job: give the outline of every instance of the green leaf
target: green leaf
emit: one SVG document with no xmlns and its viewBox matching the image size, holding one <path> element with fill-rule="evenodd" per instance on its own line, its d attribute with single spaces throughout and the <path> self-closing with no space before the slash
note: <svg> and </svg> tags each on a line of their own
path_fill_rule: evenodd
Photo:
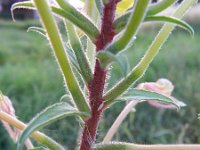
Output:
<svg viewBox="0 0 200 150">
<path fill-rule="evenodd" d="M 117 61 L 116 64 L 118 64 L 120 68 L 122 76 L 125 77 L 126 77 L 130 70 L 130 65 L 127 57 L 126 54 L 124 55 L 121 53 L 116 56 L 117 57 Z"/>
<path fill-rule="evenodd" d="M 24 130 L 21 135 L 18 141 L 18 150 L 22 148 L 26 139 L 35 131 L 40 129 L 45 126 L 54 122 L 59 119 L 63 118 L 67 116 L 86 116 L 86 113 L 80 112 L 78 110 L 67 103 L 63 103 L 65 102 L 61 103 L 58 103 L 46 108 L 46 109 L 39 113 L 36 117 L 32 119 L 28 125 Z"/>
<path fill-rule="evenodd" d="M 89 64 L 87 57 L 84 51 L 83 47 L 77 34 L 74 27 L 70 22 L 66 21 L 65 23 L 66 23 L 67 30 L 69 39 L 69 43 L 73 50 L 77 60 L 79 68 L 80 68 L 80 73 L 83 78 L 85 82 L 85 83 L 89 84 L 93 77 L 92 71 Z"/>
<path fill-rule="evenodd" d="M 78 64 L 77 66 L 78 62 L 75 56 L 75 55 L 71 49 L 67 46 L 65 47 L 66 49 L 66 51 L 69 57 L 70 61 L 70 63 L 71 63 L 73 68 L 75 68 L 78 73 L 81 74 L 81 72 L 79 67 Z M 45 29 L 40 27 L 29 27 L 27 31 L 28 32 L 34 32 L 38 33 L 43 36 L 47 39 L 47 37 Z"/>
<path fill-rule="evenodd" d="M 42 147 L 36 147 L 29 149 L 30 150 L 49 150 L 49 149 Z"/>
<path fill-rule="evenodd" d="M 66 47 L 66 51 L 69 57 L 70 61 L 70 63 L 71 63 L 73 68 L 77 70 L 76 71 L 80 74 L 81 74 L 81 71 L 78 65 L 77 66 L 78 62 L 75 56 L 75 55 L 71 49 L 67 46 Z M 44 28 L 36 27 L 29 27 L 27 31 L 28 32 L 34 32 L 38 33 L 43 36 L 47 39 L 48 39 L 46 34 L 46 30 L 45 32 Z"/>
<path fill-rule="evenodd" d="M 105 101 L 109 101 L 109 103 L 112 103 L 112 101 L 115 101 L 117 97 L 118 97 L 122 94 L 134 83 L 142 77 L 155 57 L 159 51 L 161 47 L 166 41 L 172 31 L 175 27 L 175 25 L 173 24 L 166 23 L 161 29 L 157 36 L 156 36 L 154 40 L 147 50 L 143 57 L 139 62 L 126 77 L 119 82 L 112 88 L 103 96 Z M 186 0 L 181 3 L 173 15 L 174 17 L 178 18 L 182 18 L 182 17 L 185 13 L 196 1 L 197 0 L 192 0 L 190 1 Z"/>
<path fill-rule="evenodd" d="M 170 16 L 154 16 L 150 15 L 152 16 L 147 15 L 144 20 L 145 21 L 161 21 L 173 23 L 178 25 L 183 28 L 184 28 L 189 31 L 192 36 L 194 35 L 194 31 L 192 27 L 187 23 L 184 21 L 174 17 Z M 113 24 L 114 27 L 116 32 L 118 33 L 123 30 L 126 25 L 129 18 L 130 18 L 131 12 L 130 10 L 129 12 L 128 12 L 121 16 L 116 19 Z"/>
<path fill-rule="evenodd" d="M 130 17 L 133 10 L 129 10 L 131 11 L 128 11 L 125 13 L 121 15 L 114 20 L 113 25 L 114 28 L 116 33 L 118 33 L 124 29 Z"/>
<path fill-rule="evenodd" d="M 29 1 L 25 1 L 23 2 L 18 2 L 14 3 L 11 7 L 11 13 L 13 20 L 15 20 L 14 17 L 13 11 L 18 8 L 22 8 L 25 9 L 23 8 L 28 9 L 35 9 L 33 2 Z"/>
<path fill-rule="evenodd" d="M 92 22 L 91 20 L 90 20 L 86 17 L 80 12 L 77 10 L 66 1 L 64 0 L 55 0 L 62 9 L 54 8 L 52 8 L 53 11 L 69 20 L 70 21 L 74 24 L 76 25 L 86 33 L 90 38 L 93 42 L 94 42 L 99 35 L 100 33 L 96 26 Z"/>
<path fill-rule="evenodd" d="M 70 49 L 67 45 L 66 47 L 66 51 L 69 57 L 70 61 L 70 62 L 74 68 L 78 71 L 79 74 L 81 74 L 81 71 L 78 65 L 78 62 L 73 51 L 71 49 L 71 47 Z"/>
<path fill-rule="evenodd" d="M 103 11 L 103 4 L 102 0 L 95 0 L 95 3 L 98 10 L 101 15 Z"/>
<path fill-rule="evenodd" d="M 124 31 L 119 37 L 119 38 L 113 41 L 105 50 L 110 52 L 114 54 L 116 54 L 124 49 L 137 33 L 138 30 L 144 19 L 146 15 L 146 11 L 150 0 L 144 0 L 142 1 L 137 1 L 135 7 L 133 12 L 132 10 L 132 13 Z"/>
<path fill-rule="evenodd" d="M 119 65 L 120 69 L 121 72 L 123 76 L 126 76 L 128 74 L 129 68 L 129 64 L 127 59 L 126 56 L 125 56 L 121 54 L 115 55 L 107 51 L 102 51 L 98 52 L 96 57 L 99 59 L 101 67 L 104 68 L 104 69 L 110 67 L 108 66 L 112 64 L 110 63 L 115 63 Z"/>
<path fill-rule="evenodd" d="M 113 61 L 117 61 L 116 55 L 113 54 L 107 51 L 102 51 L 98 52 L 96 57 L 99 59 L 101 67 L 105 69 L 105 68 L 109 68 L 108 67 Z"/>
<path fill-rule="evenodd" d="M 181 27 L 185 29 L 193 36 L 194 36 L 194 31 L 192 27 L 187 23 L 186 22 L 174 17 L 164 16 L 147 16 L 145 19 L 145 21 L 162 21 L 166 22 L 173 23 L 180 26 Z"/>
<path fill-rule="evenodd" d="M 142 90 L 134 89 L 130 89 L 130 90 L 118 98 L 121 100 L 129 101 L 130 100 L 136 100 L 143 101 L 154 100 L 164 103 L 172 104 L 176 106 L 178 108 L 185 106 L 185 104 L 184 103 L 180 103 L 180 101 L 175 101 L 172 99 L 159 93 L 150 91 Z"/>
<path fill-rule="evenodd" d="M 40 27 L 29 27 L 27 31 L 28 32 L 34 32 L 38 33 L 43 36 L 46 37 L 46 32 L 44 28 Z"/>
<path fill-rule="evenodd" d="M 59 67 L 62 72 L 64 79 L 66 85 L 69 90 L 78 109 L 83 112 L 90 112 L 90 108 L 82 91 L 72 69 L 69 59 L 66 53 L 66 49 L 65 49 L 63 41 L 59 30 L 58 29 L 56 22 L 54 18 L 50 7 L 48 2 L 43 0 L 34 0 L 34 3 L 37 9 L 44 27 L 47 33 L 48 37 L 48 39 L 52 47 L 53 53 L 54 54 L 57 61 Z M 81 119 L 85 119 L 87 118 L 83 118 Z"/>
<path fill-rule="evenodd" d="M 63 0 L 57 0 L 62 7 L 63 5 L 63 9 L 57 7 L 53 5 L 51 5 L 51 8 L 54 13 L 59 16 L 67 19 L 73 23 L 75 25 L 81 29 L 94 43 L 95 38 L 99 35 L 99 31 L 95 25 L 93 24 L 91 20 L 86 17 L 80 12 L 66 2 L 63 2 Z M 14 18 L 13 11 L 16 9 L 20 8 L 31 9 L 36 9 L 33 2 L 31 1 L 26 1 L 24 2 L 17 2 L 12 5 L 11 9 L 13 20 Z"/>
<path fill-rule="evenodd" d="M 148 10 L 147 14 L 149 15 L 153 15 L 158 13 L 164 10 L 177 1 L 178 0 L 163 0 L 161 1 L 151 5 Z"/>
</svg>

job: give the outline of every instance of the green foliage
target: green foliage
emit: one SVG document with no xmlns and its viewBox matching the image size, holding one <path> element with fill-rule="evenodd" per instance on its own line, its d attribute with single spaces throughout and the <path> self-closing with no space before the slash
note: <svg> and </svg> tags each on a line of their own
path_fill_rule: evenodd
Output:
<svg viewBox="0 0 200 150">
<path fill-rule="evenodd" d="M 179 104 L 174 101 L 168 97 L 167 97 L 155 92 L 153 92 L 142 90 L 133 89 L 129 89 L 129 91 L 128 91 L 120 97 L 118 98 L 121 100 L 129 101 L 134 100 L 142 101 L 155 100 L 165 103 L 173 104 L 174 105 L 178 108 L 180 107 Z"/>
<path fill-rule="evenodd" d="M 179 19 L 173 17 L 163 16 L 149 16 L 145 18 L 145 21 L 162 21 L 166 22 L 173 23 L 180 26 L 180 27 L 185 28 L 193 37 L 194 35 L 194 31 L 192 27 L 187 23 L 186 22 Z"/>
<path fill-rule="evenodd" d="M 66 50 L 64 46 L 64 44 L 56 23 L 52 14 L 50 6 L 49 7 L 48 2 L 44 1 L 43 1 L 39 3 L 38 0 L 35 0 L 34 3 L 37 9 L 40 16 L 45 29 L 46 29 L 47 34 L 51 47 L 52 45 L 53 54 L 55 55 L 55 59 L 56 59 L 58 63 L 58 67 L 60 68 L 62 75 L 63 73 L 64 80 L 69 91 L 73 98 L 75 104 L 80 111 L 85 112 L 90 112 L 90 109 L 87 103 L 83 93 L 80 88 L 79 84 L 72 69 L 70 65 L 69 58 L 66 52 Z M 62 3 L 63 7 L 67 9 L 68 7 L 67 3 L 65 4 Z"/>
<path fill-rule="evenodd" d="M 58 5 L 51 4 L 47 1 L 34 0 L 27 2 L 20 2 L 13 5 L 11 11 L 17 8 L 37 9 L 43 28 L 39 28 L 35 27 L 30 29 L 38 32 L 46 37 L 52 49 L 54 57 L 61 72 L 64 81 L 75 108 L 65 103 L 61 103 L 55 104 L 47 108 L 36 116 L 29 124 L 27 128 L 22 133 L 18 142 L 18 149 L 22 148 L 24 142 L 33 132 L 42 127 L 53 122 L 59 118 L 66 116 L 70 116 L 75 114 L 81 117 L 84 125 L 80 142 L 80 150 L 84 149 L 89 150 L 96 141 L 96 133 L 101 116 L 105 108 L 109 108 L 109 104 L 114 104 L 121 95 L 121 99 L 151 100 L 152 99 L 167 103 L 173 104 L 179 107 L 178 103 L 169 98 L 154 92 L 133 89 L 125 94 L 124 93 L 144 75 L 162 46 L 166 41 L 177 24 L 187 29 L 193 35 L 194 31 L 188 24 L 180 20 L 185 13 L 196 0 L 184 0 L 182 4 L 178 6 L 172 17 L 164 16 L 152 16 L 165 9 L 175 2 L 174 0 L 169 1 L 165 0 L 154 5 L 150 5 L 150 0 L 136 1 L 134 6 L 131 11 L 118 18 L 118 23 L 115 22 L 113 28 L 112 20 L 114 19 L 116 6 L 118 1 L 102 1 L 102 3 L 96 2 L 97 9 L 99 10 L 102 23 L 100 31 L 92 21 L 96 22 L 99 15 L 93 7 L 95 2 L 85 4 L 86 10 L 89 16 L 89 19 L 81 12 L 71 5 L 68 1 L 62 0 L 56 0 Z M 126 52 L 129 47 L 133 42 L 144 21 L 163 21 L 173 23 L 173 24 L 166 23 L 161 29 L 150 45 L 146 50 L 140 61 L 129 71 L 129 65 L 126 61 L 116 60 L 124 57 L 120 53 L 117 57 L 118 52 Z M 103 51 L 96 54 L 99 61 L 95 58 L 91 60 L 96 59 L 95 69 L 89 67 L 94 65 L 89 64 L 79 38 L 75 30 L 74 25 L 83 31 L 87 42 L 90 39 L 96 47 L 96 52 Z M 106 69 L 113 60 L 121 67 L 122 74 L 124 77 L 108 90 L 104 93 L 107 73 Z M 69 41 L 65 47 L 65 42 L 58 27 L 54 14 L 56 14 L 64 20 L 66 19 L 72 23 L 66 23 Z M 65 149 L 50 138 L 44 138 L 40 137 L 36 140 L 45 145 L 51 149 L 60 150 Z M 113 145 L 103 145 L 102 149 L 115 149 L 116 146 L 122 149 L 142 149 L 142 145 L 136 148 L 134 144 L 122 143 L 117 143 Z M 16 119 L 11 118 L 11 124 L 18 128 Z M 105 8 L 103 14 L 101 12 L 102 8 L 101 4 L 104 4 Z M 104 30 L 110 30 L 110 35 L 106 34 Z M 118 34 L 123 28 L 124 24 L 124 31 Z M 92 16 L 94 11 L 97 16 Z M 94 78 L 91 71 L 94 70 Z M 71 46 L 72 51 L 67 47 Z M 6 116 L 1 118 L 6 120 Z M 149 146 L 151 149 L 155 147 Z"/>
<path fill-rule="evenodd" d="M 57 3 L 62 7 L 60 8 L 53 6 L 51 6 L 52 11 L 56 14 L 67 19 L 72 22 L 88 35 L 91 39 L 93 41 L 95 40 L 95 36 L 96 38 L 99 34 L 99 32 L 96 26 L 87 18 L 83 15 L 77 10 L 74 7 L 70 6 L 68 2 L 62 0 L 58 0 Z M 35 9 L 35 7 L 32 1 L 18 2 L 12 5 L 11 10 L 13 18 L 14 18 L 14 16 L 13 11 L 18 8 Z M 92 30 L 93 30 L 93 32 L 89 32 Z"/>
<path fill-rule="evenodd" d="M 87 84 L 89 84 L 93 77 L 92 71 L 90 65 L 88 61 L 88 59 L 85 54 L 83 47 L 81 43 L 74 27 L 71 23 L 66 21 L 66 26 L 68 34 L 70 46 L 72 47 L 73 51 L 74 52 L 80 69 L 80 73 Z"/>
<path fill-rule="evenodd" d="M 43 28 L 39 27 L 29 27 L 27 31 L 28 32 L 32 32 L 30 31 L 35 32 L 36 32 L 44 36 L 45 38 L 46 36 L 46 32 Z"/>
<path fill-rule="evenodd" d="M 46 148 L 42 147 L 35 147 L 33 148 L 28 150 L 48 150 Z"/>
<path fill-rule="evenodd" d="M 109 45 L 106 49 L 106 51 L 108 51 L 114 54 L 115 54 L 123 50 L 125 50 L 124 49 L 134 37 L 139 29 L 146 15 L 146 11 L 148 7 L 149 1 L 150 0 L 145 0 L 143 1 L 137 1 L 137 2 L 133 11 L 131 14 L 130 19 L 126 21 L 127 25 L 126 24 L 125 30 L 119 38 Z"/>
<path fill-rule="evenodd" d="M 148 14 L 149 15 L 154 15 L 162 11 L 167 8 L 171 5 L 177 1 L 175 0 L 163 0 L 155 4 L 153 4 L 149 7 Z"/>
<path fill-rule="evenodd" d="M 63 118 L 67 116 L 82 116 L 87 114 L 80 112 L 76 109 L 67 103 L 63 102 L 62 103 L 58 103 L 48 107 L 37 115 L 37 116 L 32 119 L 26 128 L 21 135 L 18 142 L 18 149 L 22 149 L 25 140 L 35 131 L 40 129 L 45 126 L 54 122 L 59 119 Z M 44 145 L 51 149 L 60 150 L 65 149 L 55 143 L 51 144 L 51 143 L 46 142 L 47 145 Z"/>
<path fill-rule="evenodd" d="M 127 120 L 122 124 L 118 133 L 113 139 L 119 141 L 119 140 L 140 143 L 175 143 L 179 138 L 179 141 L 190 143 L 199 143 L 199 136 L 200 132 L 199 128 L 200 124 L 195 115 L 200 111 L 199 107 L 199 93 L 198 89 L 200 81 L 198 65 L 200 67 L 200 57 L 198 41 L 200 40 L 199 32 L 196 32 L 195 36 L 192 40 L 186 33 L 175 31 L 164 46 L 141 81 L 154 81 L 161 77 L 166 77 L 173 81 L 176 87 L 174 95 L 185 102 L 187 106 L 178 112 L 170 110 L 158 110 L 145 104 L 138 105 L 136 115 L 132 113 L 128 116 Z M 2 22 L 1 25 L 6 24 L 6 26 L 1 26 L 0 31 L 4 36 L 0 41 L 0 52 L 2 57 L 7 59 L 1 59 L 1 67 L 0 84 L 1 90 L 13 100 L 14 106 L 17 108 L 16 113 L 19 118 L 27 122 L 38 112 L 47 106 L 57 102 L 59 98 L 65 93 L 61 76 L 56 68 L 56 64 L 51 55 L 51 53 L 45 39 L 35 33 L 29 33 L 25 32 L 30 21 L 22 23 L 16 21 L 17 25 L 11 22 Z M 73 118 L 68 118 L 67 121 L 62 120 L 41 130 L 56 139 L 70 149 L 74 148 L 77 131 L 79 126 Z M 133 46 L 128 49 L 124 54 L 128 59 L 131 68 L 135 65 L 151 42 L 157 31 L 150 28 L 141 32 L 137 37 Z M 100 125 L 100 129 L 104 129 L 98 136 L 98 141 L 100 142 L 113 121 L 124 105 L 114 105 L 105 112 L 105 116 Z M 15 146 L 8 136 L 4 129 L 1 128 L 0 133 L 1 136 L 0 143 L 0 149 L 15 149 Z M 114 66 L 110 75 L 108 88 L 123 77 L 118 66 L 114 64 Z M 185 131 L 185 136 L 181 138 L 182 131 Z M 184 128 L 188 123 L 189 129 Z M 150 123 L 155 126 L 149 126 Z M 23 42 L 18 39 L 22 38 Z M 64 134 L 71 136 L 63 136 Z"/>
<path fill-rule="evenodd" d="M 167 144 L 177 141 L 181 143 L 187 142 L 192 143 L 199 143 L 199 138 L 200 132 L 199 127 L 200 123 L 196 114 L 198 113 L 200 104 L 198 100 L 199 92 L 198 88 L 200 80 L 198 67 L 200 63 L 197 59 L 200 57 L 198 44 L 199 37 L 199 31 L 195 34 L 196 36 L 192 39 L 185 33 L 175 31 L 174 36 L 170 37 L 167 43 L 161 50 L 159 54 L 155 59 L 151 66 L 140 82 L 150 81 L 155 81 L 161 77 L 169 78 L 171 80 L 175 83 L 175 89 L 174 96 L 183 101 L 188 105 L 178 111 L 168 110 L 159 110 L 149 106 L 148 104 L 139 104 L 136 108 L 136 113 L 130 113 L 126 120 L 122 124 L 117 134 L 113 140 L 116 141 L 128 141 L 138 143 L 149 143 L 154 144 L 158 143 Z M 134 66 L 142 55 L 157 32 L 148 31 L 152 28 L 141 32 L 137 38 L 133 46 L 125 53 L 128 57 L 129 62 Z M 107 111 L 104 118 L 106 120 L 101 124 L 100 128 L 109 128 L 112 123 L 107 123 L 108 120 L 114 123 L 114 119 L 120 112 L 124 106 L 120 106 L 116 104 L 109 109 Z M 113 69 L 110 79 L 111 88 L 115 82 L 124 77 L 120 75 L 119 69 Z M 99 136 L 99 142 L 104 137 Z M 151 124 L 155 127 L 149 126 Z M 180 135 L 184 133 L 184 136 Z"/>
</svg>

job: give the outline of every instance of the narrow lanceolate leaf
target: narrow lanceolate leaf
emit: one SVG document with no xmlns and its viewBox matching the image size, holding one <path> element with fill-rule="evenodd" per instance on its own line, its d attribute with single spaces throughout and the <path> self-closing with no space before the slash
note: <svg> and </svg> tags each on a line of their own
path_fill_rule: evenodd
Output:
<svg viewBox="0 0 200 150">
<path fill-rule="evenodd" d="M 75 29 L 71 23 L 66 21 L 66 25 L 68 32 L 69 42 L 76 56 L 81 73 L 81 75 L 87 84 L 91 81 L 93 77 L 91 69 L 87 58 L 85 53 L 83 49 L 83 47 L 79 39 L 75 30 Z"/>
<path fill-rule="evenodd" d="M 69 57 L 70 62 L 74 68 L 78 71 L 79 74 L 81 74 L 81 71 L 79 67 L 78 62 L 74 53 L 71 49 L 71 47 L 70 49 L 67 45 L 66 47 L 66 51 Z"/>
<path fill-rule="evenodd" d="M 180 103 L 178 103 L 172 99 L 168 97 L 158 93 L 150 91 L 142 90 L 135 89 L 131 89 L 120 97 L 119 96 L 119 100 L 123 100 L 128 101 L 132 100 L 145 101 L 152 100 L 156 100 L 163 103 L 173 104 L 174 105 L 178 108 L 181 108 Z"/>
<path fill-rule="evenodd" d="M 173 23 L 185 29 L 190 32 L 191 35 L 195 34 L 194 33 L 194 31 L 190 25 L 184 21 L 180 19 L 170 16 L 155 16 L 149 15 L 149 16 L 147 15 L 144 20 L 145 21 L 159 21 Z M 128 12 L 121 16 L 116 19 L 113 24 L 115 31 L 118 33 L 124 29 L 131 14 L 131 11 Z"/>
<path fill-rule="evenodd" d="M 192 27 L 187 23 L 186 22 L 181 20 L 182 19 L 178 19 L 174 17 L 166 16 L 147 16 L 145 19 L 145 21 L 161 21 L 166 22 L 173 23 L 187 30 L 192 36 L 194 35 L 194 31 Z"/>
<path fill-rule="evenodd" d="M 124 29 L 128 22 L 128 20 L 129 20 L 133 10 L 129 10 L 131 11 L 128 11 L 115 19 L 114 23 L 113 21 L 113 26 L 116 33 L 118 33 Z"/>
<path fill-rule="evenodd" d="M 124 49 L 128 44 L 133 37 L 134 37 L 138 30 L 146 14 L 147 7 L 149 3 L 150 0 L 145 0 L 141 1 L 137 1 L 136 5 L 132 14 L 125 29 L 125 30 L 122 35 L 107 47 L 106 50 L 114 54 L 115 54 Z"/>
<path fill-rule="evenodd" d="M 99 51 L 101 52 L 98 52 L 96 57 L 99 59 L 101 67 L 105 69 L 106 68 L 110 65 L 108 64 L 110 64 L 114 61 L 117 61 L 117 59 L 115 55 L 107 51 L 103 52 L 104 51 Z"/>
<path fill-rule="evenodd" d="M 80 68 L 79 68 L 77 59 L 76 58 L 73 52 L 70 48 L 66 46 L 66 50 L 67 54 L 69 57 L 70 63 L 71 63 L 73 68 L 77 70 L 76 71 L 80 74 L 81 74 Z M 27 31 L 28 32 L 35 32 L 39 34 L 40 35 L 41 35 L 47 39 L 48 39 L 46 33 L 45 29 L 40 27 L 29 27 Z"/>
<path fill-rule="evenodd" d="M 72 50 L 67 46 L 66 45 L 66 50 L 67 54 L 69 57 L 70 63 L 71 63 L 73 68 L 75 68 L 78 73 L 81 74 L 80 68 L 79 68 L 77 59 L 76 58 Z M 35 32 L 39 34 L 40 35 L 41 35 L 47 39 L 48 39 L 46 33 L 45 29 L 41 27 L 29 27 L 27 31 L 28 32 Z"/>
<path fill-rule="evenodd" d="M 129 68 L 129 66 L 128 61 L 125 56 L 121 55 L 123 54 L 115 55 L 107 51 L 102 51 L 98 53 L 96 57 L 99 59 L 101 67 L 105 69 L 106 67 L 107 69 L 109 65 L 114 62 L 115 63 L 119 65 L 120 69 L 121 72 L 124 77 L 128 72 Z"/>
<path fill-rule="evenodd" d="M 22 148 L 25 140 L 35 131 L 40 129 L 45 126 L 54 122 L 57 120 L 67 116 L 85 116 L 86 114 L 82 112 L 79 112 L 78 110 L 67 103 L 63 103 L 65 102 L 61 103 L 58 103 L 51 106 L 47 108 L 36 116 L 35 118 L 31 120 L 27 127 L 25 128 L 20 137 L 18 141 L 18 150 Z"/>
<path fill-rule="evenodd" d="M 151 5 L 148 10 L 147 14 L 149 15 L 153 15 L 158 13 L 164 10 L 177 1 L 178 0 L 163 0 L 161 1 Z"/>
<path fill-rule="evenodd" d="M 36 147 L 29 149 L 30 150 L 49 150 L 49 149 L 42 147 Z"/>
<path fill-rule="evenodd" d="M 34 32 L 38 33 L 43 36 L 46 37 L 46 32 L 44 28 L 40 27 L 29 27 L 27 31 L 28 32 Z"/>
<path fill-rule="evenodd" d="M 94 42 L 99 35 L 99 31 L 95 25 L 86 17 L 80 12 L 75 8 L 68 3 L 67 1 L 63 0 L 56 0 L 56 1 L 63 10 L 55 8 L 51 9 L 58 14 L 63 15 L 61 16 L 65 17 L 72 22 L 78 26 L 79 28 L 84 29 L 83 31 L 88 35 L 93 42 Z"/>
<path fill-rule="evenodd" d="M 66 2 L 67 4 L 64 5 L 65 10 L 57 7 L 53 5 L 51 5 L 51 7 L 52 11 L 57 15 L 63 18 L 65 18 L 70 21 L 75 25 L 78 27 L 94 42 L 95 38 L 99 35 L 99 31 L 95 25 L 86 17 L 77 10 L 72 6 L 70 5 Z M 33 2 L 31 1 L 26 1 L 24 2 L 18 2 L 13 4 L 11 8 L 11 10 L 13 18 L 14 18 L 13 11 L 18 8 L 35 9 L 36 9 Z M 65 6 L 67 5 L 68 7 Z"/>
<path fill-rule="evenodd" d="M 101 15 L 103 11 L 103 6 L 104 8 L 102 0 L 95 0 L 95 3 L 98 10 Z"/>
<path fill-rule="evenodd" d="M 140 61 L 127 76 L 127 77 L 123 79 L 115 86 L 107 92 L 104 96 L 104 100 L 109 102 L 110 103 L 116 99 L 116 98 L 122 94 L 134 83 L 140 78 L 143 76 L 150 64 L 159 51 L 161 47 L 166 41 L 172 31 L 175 27 L 175 25 L 173 24 L 166 23 L 161 29 L 157 36 L 156 35 L 155 39 L 150 46 L 146 52 L 144 56 Z M 187 1 L 189 0 L 184 0 L 180 6 L 177 9 L 173 15 L 173 17 L 177 18 L 181 18 L 185 13 L 196 1 L 197 0 L 193 0 Z"/>
<path fill-rule="evenodd" d="M 13 11 L 18 8 L 32 9 L 34 9 L 34 7 L 33 2 L 29 1 L 26 1 L 22 2 L 18 2 L 14 3 L 11 7 L 11 14 L 14 21 L 14 16 Z"/>
<path fill-rule="evenodd" d="M 77 81 L 70 64 L 69 59 L 66 53 L 62 39 L 56 23 L 51 12 L 48 2 L 44 0 L 34 0 L 35 5 L 41 18 L 42 22 L 47 34 L 49 40 L 51 45 L 56 59 L 61 70 L 67 87 L 68 87 L 69 91 L 72 96 L 75 103 L 77 107 L 80 111 L 89 113 L 90 111 L 90 109 L 87 102 L 79 85 L 78 81 Z"/>
</svg>

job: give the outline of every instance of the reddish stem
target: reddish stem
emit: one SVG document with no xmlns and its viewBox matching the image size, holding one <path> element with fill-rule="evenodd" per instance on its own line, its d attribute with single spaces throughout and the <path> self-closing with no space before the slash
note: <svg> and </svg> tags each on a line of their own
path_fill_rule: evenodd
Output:
<svg viewBox="0 0 200 150">
<path fill-rule="evenodd" d="M 89 87 L 89 91 L 90 95 L 89 97 L 91 110 L 91 114 L 90 119 L 86 120 L 85 124 L 83 128 L 79 150 L 90 150 L 90 149 L 94 142 L 96 138 L 96 134 L 100 118 L 103 111 L 105 107 L 103 103 L 103 93 L 107 71 L 106 70 L 101 68 L 99 62 L 96 58 L 96 61 L 93 80 L 90 82 Z M 108 43 L 110 43 L 115 35 L 115 33 L 112 25 L 113 23 L 114 18 L 115 14 L 116 6 L 119 1 L 120 0 L 111 0 L 106 4 L 104 6 L 104 10 L 102 18 L 101 32 L 95 43 L 96 47 L 96 51 L 100 51 L 104 49 Z"/>
</svg>

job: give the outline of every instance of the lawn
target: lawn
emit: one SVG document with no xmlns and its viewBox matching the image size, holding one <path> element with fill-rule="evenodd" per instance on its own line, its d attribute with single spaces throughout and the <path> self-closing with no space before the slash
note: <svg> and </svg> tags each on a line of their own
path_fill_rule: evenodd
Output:
<svg viewBox="0 0 200 150">
<path fill-rule="evenodd" d="M 159 54 L 151 65 L 144 77 L 138 82 L 151 81 L 155 81 L 162 77 L 170 79 L 175 84 L 175 90 L 173 95 L 187 104 L 187 107 L 178 110 L 160 110 L 152 107 L 145 103 L 138 104 L 136 113 L 131 113 L 127 118 L 120 128 L 114 139 L 118 140 L 141 143 L 200 143 L 200 122 L 197 118 L 197 114 L 200 113 L 200 55 L 199 50 L 200 32 L 196 30 L 194 39 L 186 32 L 178 30 L 173 33 Z M 37 24 L 37 22 L 20 22 L 14 23 L 0 20 L 0 90 L 11 98 L 16 109 L 16 114 L 21 121 L 28 122 L 39 111 L 49 105 L 59 101 L 66 91 L 59 71 L 56 67 L 56 63 L 54 59 L 46 39 L 36 33 L 30 32 L 26 32 L 27 27 L 31 24 Z M 66 145 L 69 149 L 73 149 L 76 141 L 77 131 L 80 126 L 74 118 L 68 118 L 57 122 L 56 124 L 45 127 L 42 131 L 60 141 L 61 143 Z M 153 27 L 141 32 L 133 44 L 125 54 L 131 64 L 136 64 L 158 31 Z M 98 141 L 101 141 L 113 121 L 124 105 L 123 103 L 120 105 L 113 105 L 110 110 L 105 113 L 100 125 L 101 134 L 98 134 Z M 13 143 L 0 123 L 0 149 L 7 150 L 15 149 Z M 108 88 L 116 80 L 118 80 L 122 77 L 116 65 L 111 72 Z"/>
</svg>

